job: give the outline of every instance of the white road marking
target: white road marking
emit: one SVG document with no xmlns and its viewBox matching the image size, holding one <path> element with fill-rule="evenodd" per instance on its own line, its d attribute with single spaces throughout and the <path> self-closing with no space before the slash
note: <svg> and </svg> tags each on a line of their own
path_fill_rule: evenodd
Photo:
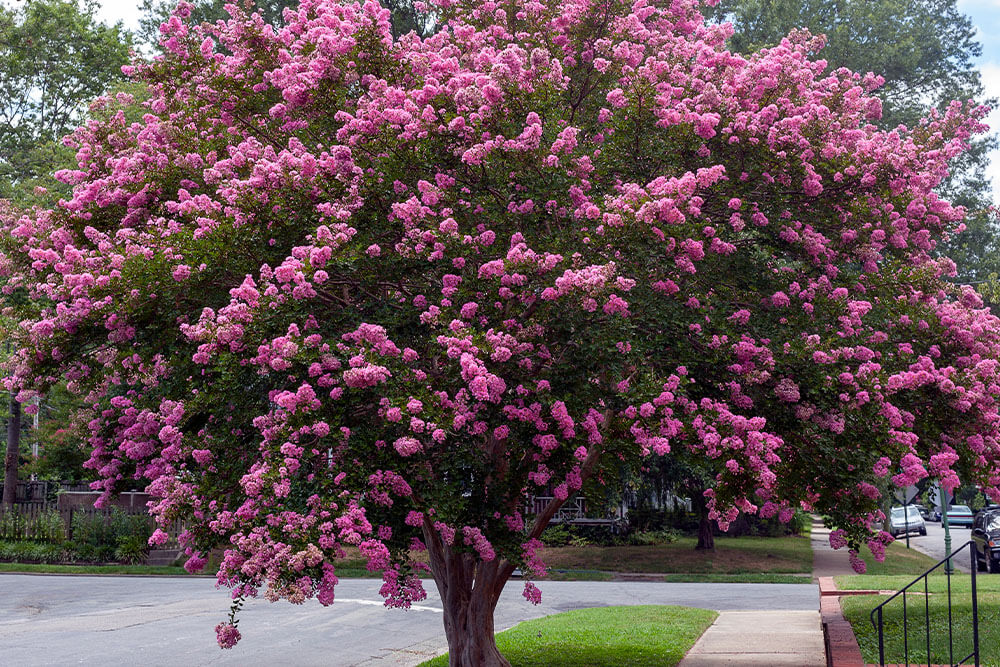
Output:
<svg viewBox="0 0 1000 667">
<path fill-rule="evenodd" d="M 335 597 L 334 603 L 353 603 L 372 606 L 377 606 L 384 607 L 384 601 L 344 598 Z M 431 611 L 439 613 L 443 613 L 443 609 L 428 606 L 412 604 L 409 609 L 421 611 Z"/>
</svg>

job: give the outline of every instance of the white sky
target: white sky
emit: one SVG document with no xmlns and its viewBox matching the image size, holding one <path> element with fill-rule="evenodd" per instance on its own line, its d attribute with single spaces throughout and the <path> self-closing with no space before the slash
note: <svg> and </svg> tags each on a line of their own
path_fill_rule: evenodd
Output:
<svg viewBox="0 0 1000 667">
<path fill-rule="evenodd" d="M 960 10 L 971 17 L 978 32 L 978 40 L 984 51 L 978 61 L 987 98 L 1000 98 L 1000 0 L 958 0 L 957 5 Z M 993 151 L 991 163 L 987 172 L 993 183 L 994 203 L 1000 206 L 1000 150 Z M 986 121 L 995 133 L 1000 129 L 1000 103 L 995 107 Z"/>
<path fill-rule="evenodd" d="M 138 28 L 138 21 L 141 14 L 139 8 L 135 2 L 131 2 L 127 0 L 100 0 L 101 7 L 98 13 L 101 19 L 108 23 L 114 23 L 121 20 L 127 28 L 135 32 Z"/>
<path fill-rule="evenodd" d="M 971 17 L 978 30 L 980 42 L 983 46 L 983 55 L 978 61 L 987 97 L 1000 98 L 1000 0 L 958 0 L 958 6 L 961 11 Z M 101 0 L 100 17 L 109 22 L 122 21 L 126 27 L 133 30 L 137 29 L 140 12 L 134 0 Z M 1000 207 L 1000 150 L 994 152 L 987 172 L 993 183 L 994 201 Z M 987 121 L 994 131 L 1000 129 L 1000 104 L 992 112 Z"/>
</svg>

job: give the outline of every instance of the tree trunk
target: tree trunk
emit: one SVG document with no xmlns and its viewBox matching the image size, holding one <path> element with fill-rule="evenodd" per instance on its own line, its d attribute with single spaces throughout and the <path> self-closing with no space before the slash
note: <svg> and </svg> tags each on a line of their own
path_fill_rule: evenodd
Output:
<svg viewBox="0 0 1000 667">
<path fill-rule="evenodd" d="M 442 599 L 444 628 L 449 647 L 449 667 L 510 667 L 510 663 L 500 654 L 496 646 L 494 634 L 494 614 L 496 605 L 506 583 L 516 567 L 506 560 L 483 561 L 468 551 L 456 552 L 442 538 L 429 517 L 425 515 L 422 530 L 428 554 L 430 568 Z M 537 516 L 527 536 L 529 540 L 539 537 L 566 499 L 553 498 Z M 588 480 L 602 449 L 593 446 L 582 466 L 581 475 L 583 480 Z"/>
<path fill-rule="evenodd" d="M 494 611 L 500 595 L 514 568 L 505 561 L 482 562 L 471 553 L 455 553 L 427 521 L 424 527 L 425 542 L 428 548 L 431 569 L 442 599 L 444 628 L 449 648 L 449 667 L 510 667 L 510 663 L 501 655 L 496 646 L 494 634 Z"/>
<path fill-rule="evenodd" d="M 698 540 L 695 549 L 714 551 L 714 538 L 712 522 L 708 517 L 708 509 L 702 492 L 692 494 L 692 500 L 699 517 Z"/>
<path fill-rule="evenodd" d="M 695 550 L 714 550 L 714 537 L 712 523 L 707 516 L 701 516 L 699 524 L 698 537 L 698 541 Z"/>
<path fill-rule="evenodd" d="M 12 396 L 10 402 L 10 415 L 8 425 L 6 451 L 4 467 L 4 489 L 2 503 L 3 507 L 13 508 L 16 501 L 17 471 L 19 456 L 20 428 L 20 405 Z"/>
</svg>

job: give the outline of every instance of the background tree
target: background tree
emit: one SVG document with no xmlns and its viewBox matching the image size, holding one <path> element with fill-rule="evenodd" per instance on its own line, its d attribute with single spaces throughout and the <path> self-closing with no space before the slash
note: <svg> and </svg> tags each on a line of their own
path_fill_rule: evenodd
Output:
<svg viewBox="0 0 1000 667">
<path fill-rule="evenodd" d="M 0 5 L 0 198 L 30 200 L 35 186 L 60 187 L 59 183 L 51 179 L 54 164 L 66 161 L 73 154 L 58 141 L 82 121 L 88 103 L 122 79 L 121 67 L 130 61 L 131 36 L 119 24 L 108 26 L 98 21 L 95 14 L 99 4 L 94 0 L 34 0 L 13 6 Z"/>
<path fill-rule="evenodd" d="M 695 464 L 713 480 L 703 497 L 710 517 L 723 529 L 744 513 L 789 520 L 797 507 L 827 513 L 838 526 L 834 545 L 868 546 L 878 557 L 891 537 L 879 531 L 882 480 L 904 487 L 931 475 L 952 489 L 962 481 L 981 484 L 1000 499 L 1000 325 L 974 293 L 942 281 L 949 262 L 934 260 L 935 245 L 962 215 L 933 191 L 980 126 L 985 109 L 956 102 L 907 131 L 880 133 L 874 79 L 811 61 L 818 41 L 798 34 L 768 52 L 742 57 L 725 51 L 725 29 L 704 25 L 694 2 L 554 0 L 505 7 L 474 1 L 440 3 L 441 29 L 431 37 L 393 36 L 390 13 L 379 5 L 306 0 L 279 35 L 261 18 L 239 16 L 224 26 L 191 25 L 192 5 L 182 3 L 165 26 L 162 58 L 129 70 L 148 86 L 140 122 L 125 118 L 137 101 L 124 94 L 99 100 L 94 118 L 70 139 L 80 164 L 56 175 L 74 187 L 70 201 L 4 220 L 5 295 L 20 300 L 19 351 L 5 384 L 24 402 L 60 379 L 85 402 L 76 422 L 107 495 L 147 479 L 157 520 L 185 519 L 189 569 L 201 568 L 208 549 L 226 547 L 218 581 L 243 596 L 333 603 L 337 561 L 351 544 L 383 575 L 386 604 L 401 607 L 425 596 L 419 576 L 429 570 L 441 594 L 452 665 L 504 665 L 493 641 L 493 610 L 513 569 L 539 575 L 538 537 L 562 504 L 587 483 L 656 455 Z M 551 487 L 554 498 L 536 515 L 525 511 L 526 495 Z M 216 627 L 220 646 L 232 646 L 240 637 L 233 617 Z M 528 580 L 523 595 L 536 603 L 541 592 Z"/>
<path fill-rule="evenodd" d="M 712 12 L 713 19 L 731 21 L 735 30 L 729 42 L 732 49 L 747 54 L 776 44 L 793 30 L 807 27 L 812 33 L 826 35 L 827 43 L 819 54 L 832 68 L 845 67 L 858 72 L 874 72 L 886 80 L 876 94 L 883 100 L 883 114 L 878 126 L 888 130 L 902 123 L 910 127 L 919 121 L 928 105 L 942 107 L 952 100 L 984 99 L 984 90 L 975 59 L 983 52 L 971 20 L 959 10 L 956 0 L 878 0 L 863 2 L 844 0 L 721 0 Z M 938 187 L 944 198 L 967 208 L 966 230 L 941 246 L 940 251 L 955 260 L 958 270 L 957 282 L 982 283 L 990 273 L 1000 272 L 1000 230 L 992 205 L 991 184 L 985 175 L 990 151 L 998 146 L 995 132 L 991 137 L 978 139 L 953 163 L 951 176 Z"/>
</svg>

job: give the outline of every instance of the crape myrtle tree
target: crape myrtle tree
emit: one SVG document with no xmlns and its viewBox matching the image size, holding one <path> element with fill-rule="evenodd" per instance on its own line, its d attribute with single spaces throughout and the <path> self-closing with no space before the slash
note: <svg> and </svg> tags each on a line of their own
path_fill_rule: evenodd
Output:
<svg viewBox="0 0 1000 667">
<path fill-rule="evenodd" d="M 140 121 L 126 121 L 133 100 L 126 94 L 105 98 L 102 113 L 70 137 L 80 166 L 57 175 L 75 188 L 56 208 L 6 216 L 4 268 L 7 294 L 32 296 L 21 312 L 19 354 L 6 381 L 24 402 L 63 377 L 88 407 L 79 417 L 106 495 L 136 480 L 148 480 L 154 517 L 187 520 L 188 569 L 203 567 L 208 549 L 225 547 L 218 582 L 232 588 L 235 611 L 246 597 L 334 602 L 337 561 L 351 545 L 383 576 L 386 605 L 400 608 L 425 597 L 421 576 L 433 577 L 442 598 L 451 665 L 503 665 L 493 639 L 493 607 L 515 567 L 534 580 L 543 573 L 538 537 L 565 499 L 623 464 L 666 455 L 712 472 L 705 499 L 712 517 L 724 528 L 742 512 L 789 519 L 797 506 L 826 513 L 840 526 L 832 543 L 883 552 L 879 487 L 936 477 L 948 488 L 975 481 L 998 500 L 1000 328 L 973 291 L 949 285 L 952 262 L 931 256 L 937 242 L 960 227 L 963 212 L 932 192 L 980 125 L 984 109 L 958 101 L 907 129 L 877 131 L 879 80 L 811 59 L 823 41 L 802 32 L 749 57 L 724 50 L 729 27 L 704 24 L 694 1 L 436 2 L 441 29 L 432 36 L 392 36 L 389 12 L 377 4 L 306 0 L 278 28 L 235 7 L 226 24 L 193 26 L 183 2 L 162 29 L 163 56 L 128 69 L 152 91 Z M 525 511 L 525 497 L 550 491 L 554 499 L 537 515 Z M 222 647 L 240 637 L 234 616 L 216 628 Z M 523 595 L 536 603 L 541 593 L 529 579 Z"/>
</svg>

